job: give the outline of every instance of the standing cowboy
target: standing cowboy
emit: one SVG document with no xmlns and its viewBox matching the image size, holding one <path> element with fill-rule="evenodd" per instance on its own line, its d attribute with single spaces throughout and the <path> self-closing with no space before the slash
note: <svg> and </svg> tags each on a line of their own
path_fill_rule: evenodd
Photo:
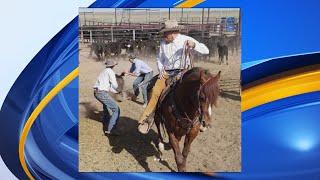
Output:
<svg viewBox="0 0 320 180">
<path fill-rule="evenodd" d="M 159 73 L 159 78 L 156 82 L 151 94 L 151 97 L 139 121 L 139 126 L 138 128 L 141 133 L 146 134 L 149 130 L 149 125 L 146 121 L 150 115 L 154 112 L 156 106 L 159 98 L 162 92 L 166 86 L 166 79 L 174 76 L 180 74 L 184 70 L 188 69 L 192 65 L 190 62 L 190 58 L 184 53 L 186 48 L 196 51 L 201 54 L 209 54 L 209 51 L 207 47 L 193 38 L 185 35 L 180 34 L 180 28 L 176 20 L 167 20 L 164 26 L 160 32 L 164 33 L 163 34 L 163 39 L 160 43 L 160 49 L 159 54 L 157 58 L 157 62 Z"/>
<path fill-rule="evenodd" d="M 132 64 L 130 70 L 131 71 L 124 73 L 126 74 L 137 77 L 133 83 L 133 87 L 135 96 L 134 95 L 133 100 L 137 100 L 136 99 L 140 92 L 139 91 L 139 84 L 141 84 L 141 88 L 144 102 L 143 107 L 146 107 L 147 105 L 148 100 L 147 97 L 147 90 L 148 82 L 151 80 L 153 76 L 153 72 L 152 68 L 148 66 L 145 62 L 137 58 L 136 57 L 134 54 L 130 54 L 129 56 L 129 60 Z"/>
<path fill-rule="evenodd" d="M 116 93 L 117 93 L 117 89 L 118 85 L 114 71 L 112 70 L 115 65 L 118 65 L 114 61 L 108 60 L 105 62 L 106 68 L 100 73 L 96 82 L 94 86 L 94 95 L 97 100 L 103 104 L 104 117 L 104 122 L 107 126 L 107 130 L 104 130 L 105 134 L 114 135 L 120 135 L 120 133 L 114 128 L 119 118 L 120 113 L 120 109 L 113 98 L 108 94 L 109 92 Z M 112 111 L 112 115 L 111 116 L 108 110 Z"/>
</svg>

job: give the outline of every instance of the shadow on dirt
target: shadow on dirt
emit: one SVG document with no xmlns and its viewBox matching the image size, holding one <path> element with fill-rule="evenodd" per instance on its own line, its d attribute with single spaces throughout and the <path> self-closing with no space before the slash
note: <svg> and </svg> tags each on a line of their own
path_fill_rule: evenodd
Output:
<svg viewBox="0 0 320 180">
<path fill-rule="evenodd" d="M 221 97 L 234 100 L 236 101 L 240 101 L 241 99 L 239 92 L 235 91 L 223 91 L 221 92 L 220 93 Z"/>
<path fill-rule="evenodd" d="M 136 160 L 145 170 L 147 172 L 151 172 L 147 160 L 148 157 L 154 157 L 159 158 L 159 153 L 157 147 L 154 146 L 158 143 L 158 135 L 152 128 L 147 135 L 140 134 L 137 129 L 138 129 L 138 121 L 133 119 L 129 117 L 121 117 L 115 127 L 121 132 L 121 136 L 107 136 L 109 140 L 109 143 L 112 149 L 111 150 L 115 153 L 120 153 L 124 150 L 131 154 Z M 86 102 L 84 102 L 79 104 L 85 108 L 85 114 L 86 118 L 103 123 L 103 131 L 107 126 L 107 121 L 105 124 L 102 120 L 102 116 L 103 112 L 97 110 L 94 106 Z M 173 172 L 174 171 L 167 162 L 162 160 L 163 161 L 155 161 L 155 163 L 161 162 L 160 163 L 165 166 Z"/>
</svg>

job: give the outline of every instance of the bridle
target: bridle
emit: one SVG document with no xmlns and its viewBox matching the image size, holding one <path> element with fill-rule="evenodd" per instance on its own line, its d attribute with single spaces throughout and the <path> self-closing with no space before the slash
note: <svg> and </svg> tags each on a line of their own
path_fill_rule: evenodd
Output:
<svg viewBox="0 0 320 180">
<path fill-rule="evenodd" d="M 172 102 L 174 107 L 176 107 L 176 110 L 179 112 L 176 112 L 176 116 L 183 116 L 180 118 L 176 117 L 177 121 L 186 120 L 188 123 L 187 131 L 191 131 L 190 130 L 197 122 L 201 122 L 199 123 L 203 124 L 203 111 L 201 107 L 200 94 L 203 88 L 203 86 L 207 84 L 213 77 L 211 77 L 202 84 L 200 82 L 200 86 L 197 92 L 197 100 L 198 102 L 196 114 L 194 118 L 193 119 L 189 117 L 187 113 L 184 111 L 182 111 L 178 104 L 175 102 L 178 102 L 175 97 L 177 97 L 175 94 L 175 89 L 176 89 L 175 87 L 172 94 L 173 96 L 173 100 Z M 183 81 L 179 81 L 180 84 Z M 178 84 L 174 85 L 177 86 Z M 198 120 L 200 121 L 197 121 Z"/>
</svg>

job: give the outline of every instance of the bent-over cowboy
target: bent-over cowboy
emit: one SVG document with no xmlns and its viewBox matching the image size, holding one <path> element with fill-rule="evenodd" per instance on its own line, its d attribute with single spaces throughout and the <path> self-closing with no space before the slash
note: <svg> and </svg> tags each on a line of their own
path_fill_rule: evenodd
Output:
<svg viewBox="0 0 320 180">
<path fill-rule="evenodd" d="M 152 78 L 153 76 L 153 72 L 152 68 L 148 66 L 145 62 L 137 58 L 136 57 L 134 54 L 130 54 L 129 56 L 129 60 L 132 64 L 130 69 L 129 72 L 125 72 L 125 74 L 126 74 L 136 77 L 136 78 L 133 83 L 134 95 L 132 99 L 135 101 L 138 96 L 140 92 L 139 90 L 139 86 L 141 86 L 142 94 L 144 102 L 143 107 L 146 107 L 147 105 L 148 100 L 147 95 L 147 89 L 149 82 Z"/>
</svg>

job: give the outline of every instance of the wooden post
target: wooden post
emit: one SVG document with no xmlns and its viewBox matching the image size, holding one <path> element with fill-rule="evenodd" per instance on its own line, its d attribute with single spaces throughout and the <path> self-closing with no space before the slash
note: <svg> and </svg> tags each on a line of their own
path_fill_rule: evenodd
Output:
<svg viewBox="0 0 320 180">
<path fill-rule="evenodd" d="M 209 24 L 209 20 L 210 12 L 210 8 L 208 8 L 207 15 L 207 24 Z"/>
<path fill-rule="evenodd" d="M 86 14 L 85 16 L 86 12 L 84 12 L 84 25 L 86 26 L 87 25 L 86 22 Z"/>
<path fill-rule="evenodd" d="M 135 42 L 135 29 L 133 29 L 133 39 Z"/>
<path fill-rule="evenodd" d="M 202 8 L 202 12 L 201 25 L 201 37 L 204 38 L 204 29 L 203 25 L 204 19 L 204 8 Z"/>
<path fill-rule="evenodd" d="M 129 17 L 128 22 L 129 20 L 129 27 L 130 29 L 131 21 L 131 11 L 132 10 L 128 9 Z"/>
<path fill-rule="evenodd" d="M 113 27 L 111 27 L 111 42 L 114 42 Z"/>
<path fill-rule="evenodd" d="M 92 45 L 93 41 L 92 34 L 92 30 L 90 30 L 90 42 Z"/>
<path fill-rule="evenodd" d="M 117 25 L 117 12 L 115 7 L 114 17 L 115 19 L 115 25 Z"/>
<path fill-rule="evenodd" d="M 147 25 L 148 21 L 147 14 L 148 14 L 148 10 L 146 8 L 145 20 Z"/>
<path fill-rule="evenodd" d="M 171 17 L 171 12 L 170 7 L 168 12 L 169 14 L 168 13 L 169 16 L 169 21 Z"/>
<path fill-rule="evenodd" d="M 183 24 L 183 15 L 184 11 L 183 10 L 185 9 L 181 8 L 181 15 L 180 20 Z"/>
<path fill-rule="evenodd" d="M 84 37 L 83 30 L 80 29 L 80 42 L 84 43 Z"/>
</svg>

